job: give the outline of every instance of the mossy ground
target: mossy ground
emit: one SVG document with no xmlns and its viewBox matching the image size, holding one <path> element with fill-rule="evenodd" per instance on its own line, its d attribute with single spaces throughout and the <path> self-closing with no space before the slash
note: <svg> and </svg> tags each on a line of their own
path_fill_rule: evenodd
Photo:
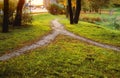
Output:
<svg viewBox="0 0 120 78">
<path fill-rule="evenodd" d="M 93 46 L 89 44 L 82 42 L 79 41 L 69 37 L 66 37 L 62 35 L 61 35 L 57 37 L 55 41 L 50 44 L 50 45 L 39 48 L 35 50 L 29 51 L 28 51 L 29 53 L 23 55 L 9 60 L 4 62 L 0 62 L 0 77 L 3 78 L 34 78 L 32 77 L 41 78 L 92 78 L 119 78 L 120 76 L 120 53 L 118 53 L 114 51 L 109 50 Z"/>
</svg>

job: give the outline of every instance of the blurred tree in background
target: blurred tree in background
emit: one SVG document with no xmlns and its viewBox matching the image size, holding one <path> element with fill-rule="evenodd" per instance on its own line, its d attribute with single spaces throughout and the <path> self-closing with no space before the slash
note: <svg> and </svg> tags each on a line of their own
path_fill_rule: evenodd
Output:
<svg viewBox="0 0 120 78">
<path fill-rule="evenodd" d="M 3 13 L 3 23 L 2 32 L 4 33 L 8 32 L 9 28 L 8 29 L 9 21 L 9 0 L 4 0 L 3 11 L 4 15 Z"/>
</svg>

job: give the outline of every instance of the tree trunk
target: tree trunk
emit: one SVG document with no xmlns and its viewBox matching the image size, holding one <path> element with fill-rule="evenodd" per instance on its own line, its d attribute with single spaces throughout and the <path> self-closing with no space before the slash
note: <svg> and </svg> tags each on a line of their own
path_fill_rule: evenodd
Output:
<svg viewBox="0 0 120 78">
<path fill-rule="evenodd" d="M 16 16 L 15 17 L 14 26 L 21 26 L 22 18 L 22 12 L 23 6 L 25 2 L 25 0 L 19 0 L 17 7 Z"/>
<path fill-rule="evenodd" d="M 8 32 L 9 28 L 8 29 L 9 21 L 9 0 L 4 0 L 4 11 L 3 9 L 4 13 L 3 18 L 3 23 L 2 32 L 4 33 Z"/>
<path fill-rule="evenodd" d="M 73 14 L 72 7 L 71 0 L 68 0 L 68 6 L 70 18 L 70 24 L 71 24 L 75 23 L 73 21 Z"/>
<path fill-rule="evenodd" d="M 66 18 L 69 18 L 69 13 L 68 4 L 66 7 Z"/>
<path fill-rule="evenodd" d="M 78 24 L 80 14 L 81 8 L 81 0 L 77 0 L 76 3 L 76 10 L 74 19 L 74 23 L 77 24 Z"/>
</svg>

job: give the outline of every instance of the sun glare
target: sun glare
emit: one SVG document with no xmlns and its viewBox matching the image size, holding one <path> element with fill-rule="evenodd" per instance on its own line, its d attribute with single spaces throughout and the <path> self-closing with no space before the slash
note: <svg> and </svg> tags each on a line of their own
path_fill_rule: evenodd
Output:
<svg viewBox="0 0 120 78">
<path fill-rule="evenodd" d="M 43 5 L 43 0 L 31 0 L 31 3 L 33 5 Z M 30 0 L 26 0 L 29 1 L 30 1 Z"/>
</svg>

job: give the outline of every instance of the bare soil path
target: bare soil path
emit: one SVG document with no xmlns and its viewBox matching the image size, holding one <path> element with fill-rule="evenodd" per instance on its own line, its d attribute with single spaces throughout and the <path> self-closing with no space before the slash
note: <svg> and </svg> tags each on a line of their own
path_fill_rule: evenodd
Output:
<svg viewBox="0 0 120 78">
<path fill-rule="evenodd" d="M 76 35 L 71 32 L 68 31 L 64 29 L 64 26 L 58 22 L 57 18 L 56 20 L 54 20 L 50 23 L 53 25 L 51 25 L 53 30 L 52 33 L 48 34 L 48 35 L 43 37 L 42 39 L 37 42 L 32 44 L 33 45 L 27 46 L 26 46 L 20 49 L 15 51 L 8 54 L 6 54 L 0 57 L 0 61 L 4 61 L 10 59 L 10 58 L 18 56 L 25 53 L 26 52 L 30 50 L 35 49 L 39 47 L 41 47 L 48 44 L 53 41 L 56 37 L 57 36 L 60 34 L 65 35 L 72 37 L 81 41 L 83 41 L 90 44 L 100 47 L 110 49 L 116 51 L 120 51 L 120 47 L 113 46 L 101 43 L 93 41 L 89 39 Z"/>
</svg>

